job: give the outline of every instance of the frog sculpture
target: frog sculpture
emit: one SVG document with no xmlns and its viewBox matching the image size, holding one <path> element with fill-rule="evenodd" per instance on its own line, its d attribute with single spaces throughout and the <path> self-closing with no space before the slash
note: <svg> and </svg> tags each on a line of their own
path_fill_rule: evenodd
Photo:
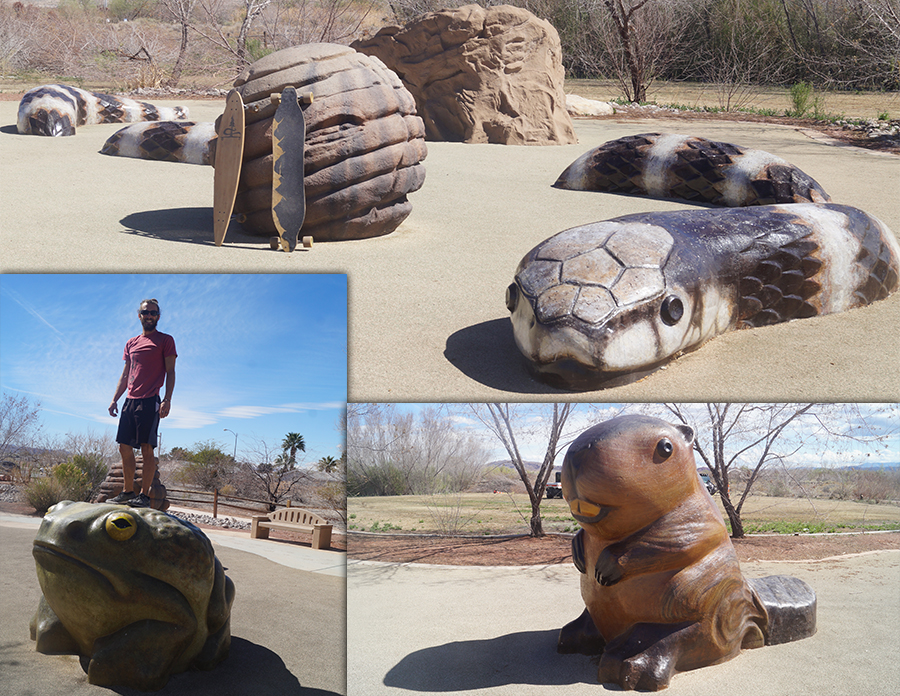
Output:
<svg viewBox="0 0 900 696">
<path fill-rule="evenodd" d="M 103 686 L 125 686 L 145 691 L 159 690 L 167 683 L 170 675 L 192 668 L 210 669 L 226 657 L 230 646 L 230 612 L 235 589 L 215 555 L 209 540 L 198 527 L 155 509 L 138 509 L 117 505 L 63 501 L 52 507 L 44 517 L 33 546 L 38 578 L 43 594 L 30 628 L 39 653 L 80 655 L 90 683 Z"/>
</svg>

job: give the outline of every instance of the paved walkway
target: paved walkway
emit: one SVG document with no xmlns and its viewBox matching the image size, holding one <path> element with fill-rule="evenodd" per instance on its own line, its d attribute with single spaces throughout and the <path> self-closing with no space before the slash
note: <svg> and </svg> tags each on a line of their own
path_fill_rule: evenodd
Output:
<svg viewBox="0 0 900 696">
<path fill-rule="evenodd" d="M 277 542 L 243 539 L 237 532 L 210 532 L 217 556 L 237 587 L 231 622 L 232 644 L 228 659 L 209 672 L 195 671 L 173 676 L 159 695 L 167 696 L 253 696 L 258 693 L 291 696 L 327 696 L 346 693 L 346 584 L 333 552 L 322 552 Z M 111 690 L 89 684 L 77 658 L 70 656 L 51 656 L 37 653 L 29 636 L 29 623 L 41 595 L 30 550 L 40 519 L 4 514 L 0 516 L 0 645 L 0 696 L 109 696 L 113 691 L 122 696 L 136 696 L 142 692 L 121 688 Z M 313 572 L 304 572 L 303 567 L 315 566 Z M 320 559 L 310 564 L 311 553 Z"/>
<path fill-rule="evenodd" d="M 557 654 L 555 648 L 559 628 L 582 612 L 578 574 L 573 566 L 509 568 L 433 566 L 350 561 L 348 571 L 348 693 L 370 696 L 401 696 L 414 692 L 517 696 L 603 693 L 608 690 L 596 682 L 596 663 L 586 656 Z M 742 565 L 748 578 L 787 573 L 803 579 L 815 589 L 818 599 L 818 631 L 813 637 L 793 643 L 746 651 L 728 663 L 676 675 L 666 693 L 672 696 L 894 696 L 900 683 L 897 647 L 900 642 L 900 549 L 818 562 L 749 562 Z"/>
<path fill-rule="evenodd" d="M 347 272 L 349 276 L 348 396 L 355 401 L 467 401 L 577 398 L 610 401 L 656 401 L 662 393 L 671 401 L 896 401 L 900 390 L 899 351 L 900 294 L 864 309 L 721 336 L 645 380 L 591 395 L 566 395 L 530 379 L 514 342 L 504 296 L 521 258 L 538 243 L 568 227 L 632 213 L 692 207 L 678 202 L 552 188 L 554 180 L 574 159 L 608 140 L 646 132 L 684 133 L 761 149 L 788 160 L 817 180 L 837 203 L 853 205 L 880 219 L 900 235 L 900 158 L 817 141 L 790 127 L 760 123 L 671 119 L 576 121 L 577 145 L 538 147 L 429 143 L 424 187 L 409 196 L 414 211 L 396 232 L 382 238 L 316 245 L 310 252 L 287 254 L 270 251 L 267 240 L 231 230 L 224 246 L 215 248 L 211 235 L 213 168 L 106 156 L 98 151 L 121 124 L 83 126 L 69 139 L 15 135 L 16 102 L 0 102 L 0 195 L 2 272 L 123 273 L 138 268 L 147 273 L 212 273 Z M 224 100 L 190 101 L 191 118 L 213 121 L 222 111 Z"/>
</svg>

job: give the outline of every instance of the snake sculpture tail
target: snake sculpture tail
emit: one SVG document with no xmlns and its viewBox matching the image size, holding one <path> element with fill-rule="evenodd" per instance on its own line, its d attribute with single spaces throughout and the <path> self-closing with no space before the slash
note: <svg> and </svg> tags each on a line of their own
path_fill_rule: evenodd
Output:
<svg viewBox="0 0 900 696">
<path fill-rule="evenodd" d="M 900 286 L 900 244 L 884 223 L 855 208 L 823 202 L 830 200 L 820 185 L 800 170 L 769 154 L 697 138 L 652 134 L 616 140 L 584 155 L 564 172 L 556 186 L 686 197 L 703 202 L 761 206 L 752 208 L 700 209 L 630 215 L 565 230 L 538 245 L 523 258 L 506 293 L 515 339 L 534 376 L 554 386 L 579 391 L 617 385 L 642 377 L 680 353 L 693 350 L 723 332 L 843 311 L 884 299 Z"/>
<path fill-rule="evenodd" d="M 167 121 L 187 118 L 188 110 L 184 107 L 161 107 L 130 99 L 92 92 L 75 87 L 57 84 L 39 86 L 26 92 L 19 104 L 17 123 L 17 129 L 20 134 L 51 136 L 69 136 L 75 134 L 77 126 L 104 123 L 129 123 L 137 121 Z"/>
</svg>

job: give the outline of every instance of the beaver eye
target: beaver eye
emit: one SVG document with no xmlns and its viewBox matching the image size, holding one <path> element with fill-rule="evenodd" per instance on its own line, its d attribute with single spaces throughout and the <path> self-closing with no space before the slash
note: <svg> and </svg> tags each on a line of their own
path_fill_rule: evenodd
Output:
<svg viewBox="0 0 900 696">
<path fill-rule="evenodd" d="M 656 445 L 656 454 L 663 460 L 669 458 L 673 452 L 674 448 L 672 442 L 663 437 Z"/>
<path fill-rule="evenodd" d="M 130 539 L 137 532 L 137 523 L 133 516 L 124 512 L 111 514 L 107 519 L 105 525 L 106 530 L 110 537 L 117 541 L 124 541 Z"/>
<path fill-rule="evenodd" d="M 663 301 L 660 308 L 660 315 L 662 320 L 665 324 L 670 326 L 674 325 L 680 321 L 684 314 L 684 306 L 681 300 L 676 295 L 669 295 Z"/>
</svg>

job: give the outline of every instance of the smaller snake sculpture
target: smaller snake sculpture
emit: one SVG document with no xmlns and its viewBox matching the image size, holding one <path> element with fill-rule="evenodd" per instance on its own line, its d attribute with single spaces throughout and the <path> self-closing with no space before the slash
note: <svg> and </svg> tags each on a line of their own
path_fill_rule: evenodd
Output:
<svg viewBox="0 0 900 696">
<path fill-rule="evenodd" d="M 70 86 L 57 84 L 40 86 L 27 91 L 20 102 L 18 110 L 17 129 L 19 133 L 46 136 L 69 136 L 75 134 L 77 126 L 105 123 L 129 123 L 139 121 L 165 121 L 188 118 L 188 110 L 184 107 L 163 107 L 133 100 L 89 91 Z"/>
<path fill-rule="evenodd" d="M 152 160 L 204 165 L 210 165 L 210 143 L 216 136 L 214 122 L 172 121 L 160 121 L 158 122 L 136 123 L 121 129 L 108 138 L 101 149 L 101 154 Z"/>
<path fill-rule="evenodd" d="M 843 311 L 884 299 L 900 286 L 900 245 L 884 223 L 853 207 L 820 202 L 830 200 L 820 186 L 806 174 L 769 154 L 701 139 L 650 134 L 611 142 L 580 158 L 559 178 L 569 187 L 676 196 L 693 191 L 691 200 L 761 206 L 751 208 L 701 209 L 629 215 L 565 230 L 538 245 L 521 260 L 506 297 L 516 342 L 534 376 L 554 386 L 574 390 L 596 389 L 636 380 L 681 353 L 696 349 L 720 333 Z"/>
</svg>

